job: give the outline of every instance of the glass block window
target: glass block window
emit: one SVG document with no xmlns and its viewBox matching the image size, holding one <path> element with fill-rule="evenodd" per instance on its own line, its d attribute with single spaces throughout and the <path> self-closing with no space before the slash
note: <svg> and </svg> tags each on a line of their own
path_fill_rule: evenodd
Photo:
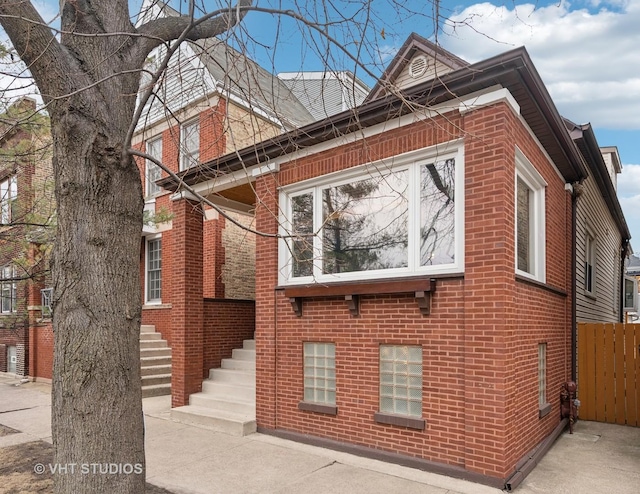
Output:
<svg viewBox="0 0 640 494">
<path fill-rule="evenodd" d="M 159 302 L 161 299 L 161 239 L 159 238 L 148 240 L 147 245 L 147 302 Z"/>
<path fill-rule="evenodd" d="M 546 360 L 547 343 L 542 343 L 538 345 L 538 371 L 539 393 L 538 391 L 539 399 L 539 406 L 542 407 L 547 403 L 546 394 L 547 383 L 546 374 Z"/>
<path fill-rule="evenodd" d="M 304 345 L 304 401 L 332 405 L 336 405 L 336 386 L 335 363 L 335 344 L 331 343 L 320 343 L 306 342 Z"/>
<path fill-rule="evenodd" d="M 380 350 L 380 412 L 418 417 L 422 417 L 422 348 L 418 346 L 407 346 L 381 345 Z"/>
</svg>

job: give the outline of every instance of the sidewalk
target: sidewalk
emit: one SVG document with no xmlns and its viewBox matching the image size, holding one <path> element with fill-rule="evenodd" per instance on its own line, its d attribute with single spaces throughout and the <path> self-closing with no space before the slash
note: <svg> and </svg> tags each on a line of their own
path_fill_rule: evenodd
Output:
<svg viewBox="0 0 640 494">
<path fill-rule="evenodd" d="M 289 494 L 305 493 L 386 494 L 400 492 L 407 494 L 500 494 L 500 490 L 465 481 L 259 434 L 242 437 L 235 437 L 174 422 L 169 419 L 170 397 L 144 398 L 146 433 L 147 481 L 177 494 L 198 493 L 266 493 Z M 574 436 L 562 435 L 548 454 L 515 492 L 519 494 L 575 494 L 637 493 L 640 482 L 640 428 L 635 428 L 579 421 Z M 23 432 L 0 438 L 0 448 L 41 439 L 50 442 L 50 386 L 39 383 L 15 384 L 20 382 L 0 376 L 0 424 Z"/>
</svg>

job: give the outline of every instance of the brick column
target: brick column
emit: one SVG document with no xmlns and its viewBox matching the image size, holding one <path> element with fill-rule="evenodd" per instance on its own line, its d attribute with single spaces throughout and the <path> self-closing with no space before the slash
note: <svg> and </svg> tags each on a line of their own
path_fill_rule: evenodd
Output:
<svg viewBox="0 0 640 494">
<path fill-rule="evenodd" d="M 203 217 L 196 204 L 188 200 L 184 195 L 176 194 L 173 198 L 173 206 L 172 251 L 170 255 L 173 261 L 170 275 L 172 287 L 171 336 L 172 348 L 172 408 L 188 404 L 189 395 L 200 391 L 202 386 L 203 360 L 203 278 L 202 274 L 203 252 Z"/>
</svg>

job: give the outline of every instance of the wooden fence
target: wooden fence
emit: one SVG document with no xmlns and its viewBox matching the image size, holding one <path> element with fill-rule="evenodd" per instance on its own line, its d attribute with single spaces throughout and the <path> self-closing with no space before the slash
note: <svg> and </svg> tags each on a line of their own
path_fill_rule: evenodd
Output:
<svg viewBox="0 0 640 494">
<path fill-rule="evenodd" d="M 580 323 L 578 327 L 578 397 L 581 403 L 579 409 L 579 417 L 585 420 L 640 426 L 640 324 L 608 323 Z"/>
</svg>

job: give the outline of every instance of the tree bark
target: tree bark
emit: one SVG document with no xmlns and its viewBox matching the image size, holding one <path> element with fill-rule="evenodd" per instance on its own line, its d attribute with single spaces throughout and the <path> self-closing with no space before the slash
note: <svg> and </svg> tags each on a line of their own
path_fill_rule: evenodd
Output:
<svg viewBox="0 0 640 494">
<path fill-rule="evenodd" d="M 57 230 L 52 261 L 54 285 L 54 357 L 52 411 L 52 430 L 55 453 L 54 489 L 56 493 L 104 492 L 113 493 L 144 493 L 145 479 L 144 435 L 141 390 L 139 336 L 141 318 L 140 243 L 143 214 L 143 196 L 139 171 L 129 152 L 140 72 L 149 51 L 163 41 L 217 36 L 245 15 L 233 9 L 199 24 L 197 30 L 187 36 L 194 23 L 190 16 L 178 16 L 169 21 L 151 22 L 136 31 L 130 20 L 127 0 L 61 0 L 61 41 L 57 40 L 28 0 L 0 0 L 0 21 L 20 57 L 28 64 L 49 111 L 54 145 L 53 162 L 57 208 Z"/>
</svg>

